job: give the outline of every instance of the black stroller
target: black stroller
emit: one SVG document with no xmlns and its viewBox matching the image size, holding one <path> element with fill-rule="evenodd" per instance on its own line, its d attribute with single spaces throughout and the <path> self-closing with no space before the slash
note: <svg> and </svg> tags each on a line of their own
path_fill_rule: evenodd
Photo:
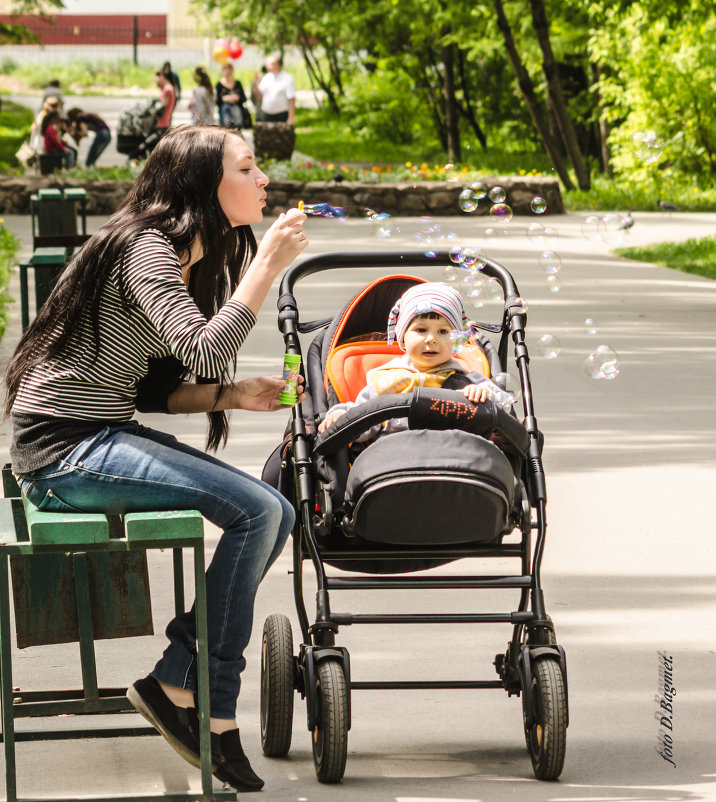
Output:
<svg viewBox="0 0 716 802">
<path fill-rule="evenodd" d="M 455 390 L 417 388 L 412 394 L 386 395 L 350 410 L 318 437 L 315 428 L 330 405 L 346 399 L 364 384 L 365 372 L 397 354 L 385 341 L 385 326 L 391 306 L 407 288 L 424 279 L 394 274 L 369 284 L 334 318 L 301 324 L 293 289 L 298 280 L 327 269 L 378 267 L 390 270 L 451 265 L 447 252 L 429 258 L 420 253 L 330 254 L 306 260 L 288 270 L 280 286 L 279 323 L 288 352 L 302 354 L 298 334 L 318 330 L 303 361 L 307 400 L 294 407 L 285 438 L 266 463 L 263 477 L 293 502 L 298 517 L 293 534 L 294 594 L 303 640 L 295 657 L 290 621 L 285 615 L 271 615 L 264 624 L 261 667 L 261 739 L 266 756 L 285 756 L 291 744 L 294 690 L 306 698 L 317 778 L 328 783 L 341 781 L 345 770 L 352 690 L 363 688 L 499 688 L 522 698 L 525 739 L 537 779 L 556 780 L 563 768 L 568 720 L 566 659 L 544 605 L 539 573 L 546 535 L 546 490 L 541 458 L 542 439 L 534 414 L 524 330 L 526 319 L 512 275 L 499 264 L 488 259 L 483 275 L 497 279 L 505 295 L 502 323 L 480 326 L 500 338 L 497 348 L 485 335 L 479 336 L 486 366 L 493 378 L 506 369 L 510 336 L 522 390 L 523 420 L 489 401 L 476 406 Z M 494 657 L 497 680 L 354 682 L 347 649 L 335 643 L 341 625 L 397 623 L 503 623 L 513 625 L 506 651 Z M 332 612 L 329 591 L 343 589 L 402 589 L 406 588 L 519 589 L 519 609 L 502 613 L 358 614 Z M 449 576 L 425 570 L 467 557 L 519 559 L 520 569 L 509 576 Z M 408 417 L 410 430 L 384 435 L 360 451 L 351 443 L 368 427 L 394 417 Z M 315 620 L 310 623 L 303 594 L 303 562 L 312 561 L 318 585 Z M 327 576 L 326 566 L 368 574 L 363 576 Z"/>
<path fill-rule="evenodd" d="M 144 99 L 121 113 L 118 122 L 116 148 L 118 152 L 127 156 L 129 160 L 138 159 L 146 159 L 162 136 L 157 130 L 157 122 L 164 108 L 158 100 Z"/>
</svg>

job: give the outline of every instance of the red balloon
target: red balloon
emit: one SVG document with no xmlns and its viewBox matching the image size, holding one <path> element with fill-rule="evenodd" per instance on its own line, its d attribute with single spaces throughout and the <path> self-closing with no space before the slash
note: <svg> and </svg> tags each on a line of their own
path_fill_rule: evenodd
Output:
<svg viewBox="0 0 716 802">
<path fill-rule="evenodd" d="M 239 59 L 242 55 L 243 51 L 241 43 L 236 39 L 232 39 L 229 43 L 227 49 L 229 55 L 231 59 Z"/>
</svg>

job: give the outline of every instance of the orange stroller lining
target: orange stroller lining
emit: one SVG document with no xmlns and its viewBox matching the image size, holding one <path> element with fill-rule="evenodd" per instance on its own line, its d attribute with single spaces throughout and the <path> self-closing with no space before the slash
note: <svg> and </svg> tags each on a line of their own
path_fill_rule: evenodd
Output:
<svg viewBox="0 0 716 802">
<path fill-rule="evenodd" d="M 389 344 L 379 341 L 365 341 L 345 344 L 337 347 L 329 355 L 326 366 L 326 377 L 333 387 L 339 402 L 353 401 L 366 384 L 366 375 L 369 370 L 379 367 L 394 358 L 400 356 L 404 353 L 396 343 Z M 478 371 L 488 378 L 490 374 L 488 361 L 483 351 L 475 346 L 469 346 L 456 359 L 464 364 L 467 372 Z"/>
</svg>

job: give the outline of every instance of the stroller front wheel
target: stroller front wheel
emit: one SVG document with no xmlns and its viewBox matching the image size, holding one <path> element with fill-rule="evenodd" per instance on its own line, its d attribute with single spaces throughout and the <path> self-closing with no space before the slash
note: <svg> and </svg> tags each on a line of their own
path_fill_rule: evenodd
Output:
<svg viewBox="0 0 716 802">
<path fill-rule="evenodd" d="M 535 775 L 537 779 L 550 781 L 558 779 L 563 767 L 566 748 L 567 707 L 564 681 L 559 663 L 552 658 L 543 656 L 535 659 L 532 665 L 532 678 L 531 687 L 524 690 L 524 694 L 531 694 L 532 706 L 534 713 L 532 723 L 525 722 L 525 736 Z"/>
<path fill-rule="evenodd" d="M 267 618 L 264 625 L 262 642 L 260 707 L 261 715 L 261 739 L 263 751 L 266 756 L 277 757 L 285 756 L 290 749 L 292 734 L 294 683 L 293 642 L 291 623 L 285 615 L 273 614 Z"/>
<path fill-rule="evenodd" d="M 343 778 L 347 755 L 348 705 L 348 695 L 342 662 L 331 658 L 320 661 L 317 668 L 314 690 L 317 708 L 316 722 L 312 734 L 312 741 L 314 764 L 318 780 L 323 783 L 337 783 Z"/>
</svg>

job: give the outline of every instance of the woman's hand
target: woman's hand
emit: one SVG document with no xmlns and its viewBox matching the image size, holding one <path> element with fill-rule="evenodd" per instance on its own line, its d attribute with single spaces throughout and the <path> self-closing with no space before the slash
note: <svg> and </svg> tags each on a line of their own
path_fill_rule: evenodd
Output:
<svg viewBox="0 0 716 802">
<path fill-rule="evenodd" d="M 279 396 L 285 386 L 285 380 L 280 376 L 259 376 L 245 379 L 235 382 L 232 389 L 232 408 L 257 411 L 274 411 L 291 406 L 280 403 Z M 299 375 L 297 389 L 299 402 L 303 401 L 305 397 L 303 390 L 303 377 Z"/>
<path fill-rule="evenodd" d="M 266 232 L 260 244 L 254 261 L 264 261 L 268 266 L 275 277 L 296 258 L 309 244 L 303 228 L 303 224 L 307 218 L 304 212 L 297 209 L 290 209 L 285 213 L 281 213 Z"/>
</svg>

